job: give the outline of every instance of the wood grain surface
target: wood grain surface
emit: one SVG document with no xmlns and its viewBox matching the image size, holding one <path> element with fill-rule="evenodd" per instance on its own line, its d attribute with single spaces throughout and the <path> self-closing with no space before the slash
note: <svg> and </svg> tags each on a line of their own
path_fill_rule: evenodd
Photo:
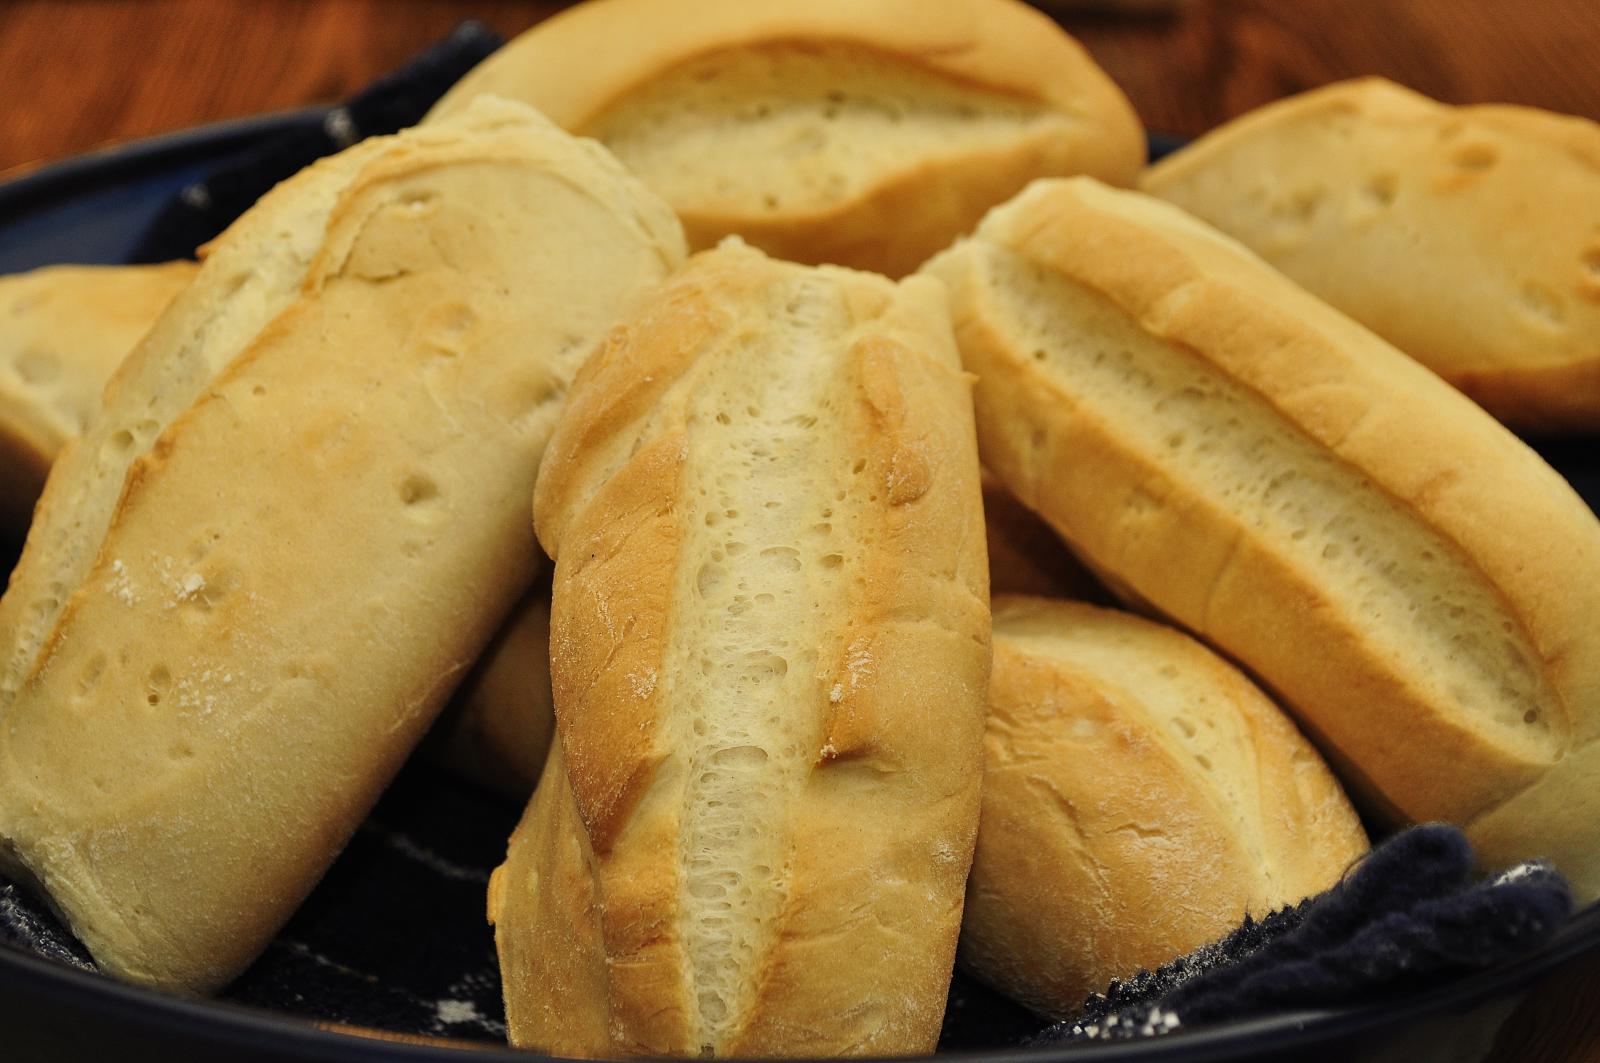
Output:
<svg viewBox="0 0 1600 1063">
<path fill-rule="evenodd" d="M 565 5 L 514 0 L 0 0 L 0 170 L 78 152 L 101 143 L 341 97 L 402 62 L 463 18 L 476 18 L 509 36 Z M 1192 0 L 1175 15 L 1132 18 L 1064 13 L 1062 20 L 1127 91 L 1149 128 L 1191 136 L 1271 99 L 1340 78 L 1381 73 L 1447 102 L 1520 102 L 1600 119 L 1600 0 Z"/>
<path fill-rule="evenodd" d="M 566 5 L 518 0 L 0 0 L 0 170 L 28 166 L 104 144 L 217 120 L 341 98 L 398 64 L 470 16 L 509 36 Z M 1073 12 L 1059 17 L 1126 90 L 1149 128 L 1191 137 L 1267 101 L 1333 80 L 1364 74 L 1382 74 L 1449 102 L 1503 101 L 1529 104 L 1600 119 L 1600 0 L 1192 0 L 1174 14 L 1133 17 Z M 1600 957 L 1573 963 L 1531 993 L 1498 1038 L 1493 1063 L 1566 1063 L 1600 1058 Z"/>
</svg>

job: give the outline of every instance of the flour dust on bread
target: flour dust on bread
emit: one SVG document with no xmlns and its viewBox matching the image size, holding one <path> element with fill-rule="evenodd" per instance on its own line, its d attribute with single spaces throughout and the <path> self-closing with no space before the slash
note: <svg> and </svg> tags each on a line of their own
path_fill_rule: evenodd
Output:
<svg viewBox="0 0 1600 1063">
<path fill-rule="evenodd" d="M 99 407 L 107 379 L 179 291 L 192 279 L 196 266 L 188 261 L 146 266 L 53 266 L 0 278 L 0 538 L 14 534 L 19 542 L 52 461 L 66 442 L 83 431 Z"/>
<path fill-rule="evenodd" d="M 1298 288 L 1241 246 L 1163 201 L 1074 179 L 1037 183 L 926 269 L 948 282 L 964 363 L 979 377 L 975 399 L 983 460 L 1026 505 L 1043 515 L 1098 574 L 1218 646 L 1267 683 L 1364 799 L 1391 818 L 1464 823 L 1489 867 L 1531 856 L 1552 857 L 1586 899 L 1600 894 L 1600 848 L 1592 810 L 1600 797 L 1600 635 L 1600 523 L 1562 478 L 1481 409 L 1393 347 Z"/>
<path fill-rule="evenodd" d="M 1514 428 L 1600 432 L 1600 124 L 1525 107 L 1444 105 L 1379 78 L 1338 83 L 1270 105 L 1229 123 L 1147 171 L 1142 185 L 1239 239 L 1293 279 L 1439 373 Z"/>
<path fill-rule="evenodd" d="M 61 449 L 36 509 L 22 557 L 0 602 L 0 718 L 27 678 L 70 595 L 94 560 L 131 468 L 149 454 L 160 434 L 298 293 L 337 198 L 364 163 L 384 148 L 381 141 L 371 141 L 319 162 L 279 185 L 209 246 L 206 260 L 191 284 L 180 292 L 115 372 L 105 390 L 103 408 L 83 436 Z"/>
<path fill-rule="evenodd" d="M 559 742 L 490 893 L 513 1043 L 563 1055 L 754 1056 L 895 1055 L 931 1052 L 940 1029 L 978 811 L 983 694 L 989 666 L 987 573 L 969 380 L 961 373 L 939 284 L 776 262 L 734 241 L 694 259 L 584 365 L 546 456 L 534 499 L 537 533 L 556 563 L 550 646 Z"/>
<path fill-rule="evenodd" d="M 633 299 L 663 278 L 682 257 L 681 234 L 669 210 L 596 145 L 572 139 L 520 104 L 487 99 L 454 120 L 354 149 L 244 222 L 246 232 L 288 207 L 219 280 L 253 306 L 266 304 L 257 268 L 303 273 L 277 313 L 244 338 L 245 306 L 225 299 L 208 310 L 185 297 L 212 287 L 203 271 L 113 386 L 108 408 L 154 409 L 172 401 L 161 367 L 188 373 L 195 400 L 148 431 L 155 441 L 93 510 L 100 530 L 13 697 L 0 711 L 0 858 L 8 875 L 37 884 L 106 972 L 133 981 L 195 992 L 218 988 L 248 963 L 311 889 L 533 577 L 538 555 L 527 513 L 537 467 L 563 393 L 580 360 Z M 60 500 L 107 489 L 101 468 L 57 467 L 50 485 Z M 303 224 L 306 262 L 280 258 Z M 206 264 L 223 259 L 235 233 L 229 230 Z M 337 190 L 316 186 L 344 170 Z"/>
<path fill-rule="evenodd" d="M 1237 669 L 1181 632 L 1132 615 L 1078 603 L 998 595 L 994 600 L 994 665 L 988 696 L 983 810 L 963 921 L 959 962 L 972 973 L 1041 1013 L 1065 1018 L 1113 980 L 1148 970 L 1222 936 L 1249 914 L 1258 917 L 1330 887 L 1368 847 L 1360 823 L 1338 784 L 1310 744 L 1276 706 Z"/>
<path fill-rule="evenodd" d="M 447 116 L 484 91 L 530 102 L 566 129 L 599 139 L 679 212 L 692 248 L 710 247 L 733 232 L 780 258 L 905 274 L 1035 177 L 1087 173 L 1116 184 L 1131 184 L 1145 158 L 1143 130 L 1126 98 L 1077 43 L 1048 18 L 1015 0 L 590 0 L 535 26 L 468 74 L 434 109 Z"/>
</svg>

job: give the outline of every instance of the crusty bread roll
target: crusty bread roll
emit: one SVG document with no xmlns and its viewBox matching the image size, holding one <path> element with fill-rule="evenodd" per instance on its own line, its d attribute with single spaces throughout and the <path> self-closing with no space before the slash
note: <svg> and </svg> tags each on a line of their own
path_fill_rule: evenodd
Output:
<svg viewBox="0 0 1600 1063">
<path fill-rule="evenodd" d="M 1464 823 L 1490 867 L 1527 856 L 1551 856 L 1586 900 L 1600 892 L 1600 718 L 1600 523 L 1555 471 L 1469 400 L 1366 330 L 1299 289 L 1246 250 L 1165 202 L 1076 179 L 1037 183 L 927 269 L 948 282 L 963 359 L 979 379 L 975 397 L 983 460 L 1024 503 L 1043 515 L 1096 570 L 1221 648 L 1272 687 L 1344 775 L 1376 808 L 1394 818 Z M 1572 809 L 1563 815 L 1529 814 L 1532 807 Z"/>
<path fill-rule="evenodd" d="M 1241 672 L 1184 634 L 1135 616 L 1082 604 L 1020 597 L 994 598 L 994 665 L 989 690 L 982 814 L 961 936 L 960 962 L 983 980 L 1042 1013 L 1064 1018 L 1113 979 L 1154 967 L 1229 932 L 1248 912 L 1258 917 L 1328 888 L 1367 847 L 1364 831 L 1338 784 L 1307 740 Z"/>
<path fill-rule="evenodd" d="M 424 751 L 457 775 L 487 787 L 522 805 L 527 803 L 546 761 L 554 730 L 549 654 L 550 580 L 542 575 L 517 606 L 458 688 L 435 727 Z"/>
<path fill-rule="evenodd" d="M 426 752 L 454 772 L 522 803 L 529 799 L 546 761 L 554 725 L 549 669 L 549 587 L 547 581 L 523 600 L 461 685 L 439 721 Z M 981 482 L 991 589 L 994 593 L 1020 593 L 1079 598 L 1099 598 L 1105 593 L 1048 525 L 1014 499 L 997 478 L 984 472 Z"/>
<path fill-rule="evenodd" d="M 49 466 L 64 443 L 78 435 L 98 411 L 108 378 L 199 268 L 196 262 L 180 261 L 152 266 L 54 266 L 0 278 L 0 541 L 13 535 L 20 545 Z M 544 762 L 554 725 L 548 680 L 548 579 L 519 605 L 452 698 L 450 710 L 436 728 L 435 756 L 460 774 L 525 803 Z"/>
<path fill-rule="evenodd" d="M 192 262 L 176 262 L 150 267 L 54 266 L 0 278 L 0 539 L 15 530 L 19 541 L 52 461 L 66 441 L 81 433 L 98 407 L 108 377 L 198 268 Z"/>
<path fill-rule="evenodd" d="M 67 527 L 75 496 L 100 518 L 80 578 L 65 588 L 12 700 L 0 709 L 0 868 L 41 888 L 105 971 L 128 980 L 197 992 L 220 987 L 252 958 L 312 887 L 530 580 L 537 555 L 527 515 L 537 465 L 570 374 L 628 300 L 663 277 L 683 253 L 672 214 L 597 146 L 571 139 L 524 106 L 487 99 L 455 120 L 364 145 L 274 192 L 222 238 L 199 275 L 120 372 L 101 422 L 129 438 L 84 437 L 100 454 L 155 439 L 117 485 L 59 464 L 46 487 Z M 268 270 L 303 273 L 277 314 L 246 338 L 240 296 Z M 160 422 L 154 411 L 170 401 L 163 366 L 188 377 L 197 399 Z M 215 301 L 209 311 L 187 297 L 198 289 Z"/>
<path fill-rule="evenodd" d="M 549 666 L 549 583 L 544 579 L 523 600 L 458 689 L 436 727 L 431 751 L 440 762 L 460 775 L 525 804 L 546 762 L 554 726 Z M 981 479 L 991 591 L 1085 598 L 1100 598 L 1104 592 L 1049 526 L 1011 496 L 996 478 L 985 472 Z"/>
<path fill-rule="evenodd" d="M 1131 184 L 1146 157 L 1142 129 L 1127 99 L 1078 44 L 1045 16 L 1014 0 L 590 0 L 535 26 L 471 72 L 435 107 L 434 116 L 452 114 L 477 94 L 489 91 L 531 103 L 569 130 L 599 139 L 679 212 L 692 248 L 706 248 L 732 232 L 782 258 L 906 274 L 1036 176 L 1087 173 L 1116 184 Z"/>
<path fill-rule="evenodd" d="M 490 889 L 512 1042 L 562 1055 L 757 1056 L 885 1055 L 931 1052 L 940 1030 L 978 812 L 983 699 L 989 664 L 987 577 L 969 380 L 960 372 L 940 285 L 772 261 L 735 241 L 698 257 L 584 365 L 543 463 L 534 502 L 539 539 L 555 560 L 551 662 L 560 742 Z"/>
<path fill-rule="evenodd" d="M 550 582 L 542 579 L 520 604 L 456 692 L 434 730 L 431 751 L 439 763 L 524 805 L 544 767 L 556 721 L 550 697 Z M 993 475 L 981 475 L 991 590 L 1095 599 L 1105 594 L 1049 525 L 1011 496 Z"/>
<path fill-rule="evenodd" d="M 317 163 L 274 189 L 207 248 L 209 257 L 192 282 L 176 297 L 106 384 L 103 408 L 82 436 L 62 447 L 35 512 L 24 553 L 0 602 L 0 719 L 32 669 L 71 592 L 83 580 L 97 553 L 131 468 L 151 451 L 160 432 L 198 399 L 208 384 L 298 293 L 338 195 L 382 145 L 374 140 Z"/>
<path fill-rule="evenodd" d="M 1339 83 L 1273 104 L 1229 123 L 1149 170 L 1142 185 L 1239 239 L 1296 281 L 1433 369 L 1510 425 L 1529 430 L 1600 431 L 1600 124 L 1517 106 L 1446 106 L 1380 78 Z"/>
</svg>

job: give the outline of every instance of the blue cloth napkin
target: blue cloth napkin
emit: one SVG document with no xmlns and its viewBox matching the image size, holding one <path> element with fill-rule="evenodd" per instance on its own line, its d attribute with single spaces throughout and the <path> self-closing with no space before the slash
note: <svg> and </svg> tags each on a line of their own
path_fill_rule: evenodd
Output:
<svg viewBox="0 0 1600 1063">
<path fill-rule="evenodd" d="M 1380 845 L 1328 892 L 1255 921 L 1249 918 L 1228 936 L 1150 972 L 1142 971 L 1089 998 L 1078 1018 L 1051 1026 L 1029 1040 L 1040 1045 L 1153 1036 L 1179 1029 L 1294 1009 L 1327 1007 L 1389 997 L 1507 961 L 1547 941 L 1570 915 L 1573 903 L 1565 881 L 1546 864 L 1525 863 L 1485 880 L 1474 880 L 1472 848 L 1458 828 L 1430 823 L 1403 831 Z"/>
</svg>

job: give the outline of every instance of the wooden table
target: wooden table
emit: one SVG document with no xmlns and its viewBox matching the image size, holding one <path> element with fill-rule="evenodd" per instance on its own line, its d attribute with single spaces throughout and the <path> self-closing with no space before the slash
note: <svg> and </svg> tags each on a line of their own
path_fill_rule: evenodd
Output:
<svg viewBox="0 0 1600 1063">
<path fill-rule="evenodd" d="M 227 118 L 339 98 L 400 63 L 466 17 L 478 18 L 503 34 L 514 34 L 564 5 L 526 0 L 4 0 L 0 16 L 0 170 L 57 158 L 101 144 Z M 1193 0 L 1178 16 L 1136 18 L 1069 14 L 1062 19 L 1128 93 L 1149 128 L 1191 136 L 1268 100 L 1336 79 L 1378 73 L 1450 102 L 1505 101 L 1541 106 L 1600 119 L 1600 0 Z M 1571 965 L 1530 996 L 1505 1029 L 1493 1056 L 1494 1063 L 1600 1060 L 1600 962 L 1599 958 Z"/>
<path fill-rule="evenodd" d="M 340 97 L 400 63 L 465 17 L 478 18 L 505 35 L 517 32 L 564 5 L 524 0 L 3 0 L 0 11 L 0 169 L 74 153 L 104 142 Z M 1191 136 L 1273 98 L 1346 76 L 1381 73 L 1448 102 L 1502 101 L 1536 105 L 1600 119 L 1600 3 L 1595 0 L 1193 0 L 1178 18 L 1062 17 L 1130 96 L 1149 128 Z"/>
</svg>

